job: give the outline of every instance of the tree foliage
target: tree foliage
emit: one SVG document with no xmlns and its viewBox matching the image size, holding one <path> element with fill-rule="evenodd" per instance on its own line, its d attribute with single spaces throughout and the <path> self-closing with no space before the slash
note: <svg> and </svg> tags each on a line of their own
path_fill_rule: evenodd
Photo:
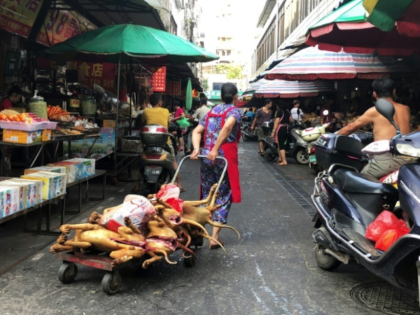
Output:
<svg viewBox="0 0 420 315">
<path fill-rule="evenodd" d="M 220 64 L 215 66 L 218 73 L 225 74 L 226 74 L 227 79 L 241 79 L 245 76 L 243 74 L 244 66 L 240 65 L 226 64 Z"/>
</svg>

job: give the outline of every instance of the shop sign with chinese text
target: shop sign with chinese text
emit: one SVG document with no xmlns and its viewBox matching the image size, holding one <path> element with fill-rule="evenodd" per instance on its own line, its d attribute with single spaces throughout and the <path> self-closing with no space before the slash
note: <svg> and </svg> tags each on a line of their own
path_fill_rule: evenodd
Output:
<svg viewBox="0 0 420 315">
<path fill-rule="evenodd" d="M 29 35 L 40 10 L 43 2 L 43 0 L 0 0 L 0 28 L 1 28 L 11 33 L 19 35 L 27 38 Z"/>
<path fill-rule="evenodd" d="M 75 11 L 68 11 L 64 9 L 70 9 L 68 6 L 64 5 L 62 1 L 57 1 L 56 7 L 60 9 L 58 10 L 51 9 L 46 18 L 36 41 L 47 46 L 52 46 L 75 36 L 83 33 L 89 30 L 92 30 L 98 28 L 84 17 Z"/>
<path fill-rule="evenodd" d="M 108 63 L 95 63 L 74 61 L 67 64 L 68 69 L 74 69 L 78 70 L 79 78 L 83 78 L 82 82 L 91 87 L 95 84 L 99 85 L 105 89 L 109 91 L 115 91 L 115 77 L 116 65 Z"/>
<path fill-rule="evenodd" d="M 154 92 L 165 92 L 166 88 L 166 67 L 164 66 L 159 68 L 157 67 L 150 67 L 149 69 L 153 74 L 151 78 L 151 85 L 153 89 Z"/>
</svg>

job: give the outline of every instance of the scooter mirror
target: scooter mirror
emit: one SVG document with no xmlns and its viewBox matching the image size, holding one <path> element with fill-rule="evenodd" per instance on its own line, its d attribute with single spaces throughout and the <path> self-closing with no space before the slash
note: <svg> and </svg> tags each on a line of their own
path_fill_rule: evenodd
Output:
<svg viewBox="0 0 420 315">
<path fill-rule="evenodd" d="M 323 113 L 324 116 L 328 116 L 329 112 L 328 110 L 324 110 Z"/>
<path fill-rule="evenodd" d="M 400 131 L 393 118 L 395 114 L 395 110 L 393 104 L 388 101 L 384 99 L 378 99 L 376 102 L 375 107 L 380 114 L 389 120 L 390 123 L 395 127 L 398 132 Z"/>
</svg>

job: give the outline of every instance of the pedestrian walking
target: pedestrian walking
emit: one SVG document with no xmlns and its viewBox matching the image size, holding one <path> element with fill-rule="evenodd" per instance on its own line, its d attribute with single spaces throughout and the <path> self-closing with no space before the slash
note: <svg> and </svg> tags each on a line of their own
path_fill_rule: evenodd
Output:
<svg viewBox="0 0 420 315">
<path fill-rule="evenodd" d="M 240 137 L 240 133 L 241 111 L 235 107 L 238 97 L 238 91 L 236 86 L 231 83 L 225 83 L 221 89 L 221 95 L 223 103 L 214 107 L 200 122 L 193 132 L 193 145 L 194 149 L 190 159 L 196 159 L 200 152 L 200 145 L 201 137 L 204 137 L 204 146 L 200 154 L 206 155 L 208 159 L 203 159 L 201 163 L 201 199 L 207 198 L 212 186 L 220 180 L 224 166 L 224 162 L 216 159 L 217 156 L 222 156 L 226 158 L 228 162 L 228 171 L 220 187 L 217 203 L 220 207 L 214 214 L 212 220 L 226 225 L 228 216 L 232 203 L 241 203 L 241 194 L 238 163 L 238 144 Z M 214 226 L 212 236 L 223 245 L 219 238 L 220 228 Z M 211 241 L 210 242 L 212 249 L 216 249 L 221 246 Z"/>
<path fill-rule="evenodd" d="M 293 120 L 291 115 L 285 104 L 283 103 L 277 105 L 277 110 L 275 114 L 275 120 L 272 135 L 274 139 L 278 146 L 279 159 L 276 164 L 280 166 L 287 165 L 286 155 L 285 151 L 288 144 L 289 124 Z"/>
<path fill-rule="evenodd" d="M 300 101 L 298 100 L 294 100 L 293 103 L 293 107 L 291 111 L 291 113 L 293 120 L 300 123 L 302 121 L 303 111 L 299 108 L 300 106 Z"/>
<path fill-rule="evenodd" d="M 259 146 L 259 153 L 260 157 L 265 155 L 263 142 L 264 134 L 262 127 L 264 123 L 264 122 L 268 122 L 270 121 L 272 117 L 272 113 L 271 109 L 272 105 L 272 101 L 271 99 L 267 99 L 266 98 L 264 107 L 263 107 L 256 112 L 255 118 L 252 125 L 250 129 L 252 132 L 255 128 L 258 138 Z"/>
</svg>

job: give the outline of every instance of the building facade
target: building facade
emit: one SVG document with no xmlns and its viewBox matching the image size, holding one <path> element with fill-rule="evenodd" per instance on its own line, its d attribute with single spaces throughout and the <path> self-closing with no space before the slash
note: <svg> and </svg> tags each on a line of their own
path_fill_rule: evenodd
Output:
<svg viewBox="0 0 420 315">
<path fill-rule="evenodd" d="M 239 41 L 232 27 L 228 25 L 237 25 L 238 18 L 235 14 L 235 6 L 236 2 L 228 0 L 212 0 L 211 5 L 218 9 L 213 12 L 211 28 L 202 33 L 202 37 L 207 49 L 218 55 L 221 59 L 209 63 L 203 64 L 204 89 L 211 95 L 219 95 L 216 93 L 210 93 L 210 91 L 220 91 L 222 83 L 230 82 L 236 84 L 239 90 L 243 90 L 246 86 L 248 78 L 244 75 L 243 68 L 248 60 L 244 56 L 240 48 Z"/>
<path fill-rule="evenodd" d="M 264 8 L 260 16 L 257 27 L 263 28 L 261 34 L 257 41 L 252 57 L 250 72 L 251 78 L 255 78 L 266 70 L 273 61 L 287 57 L 304 44 L 306 31 L 311 26 L 334 10 L 343 1 L 335 0 L 267 0 Z"/>
</svg>

